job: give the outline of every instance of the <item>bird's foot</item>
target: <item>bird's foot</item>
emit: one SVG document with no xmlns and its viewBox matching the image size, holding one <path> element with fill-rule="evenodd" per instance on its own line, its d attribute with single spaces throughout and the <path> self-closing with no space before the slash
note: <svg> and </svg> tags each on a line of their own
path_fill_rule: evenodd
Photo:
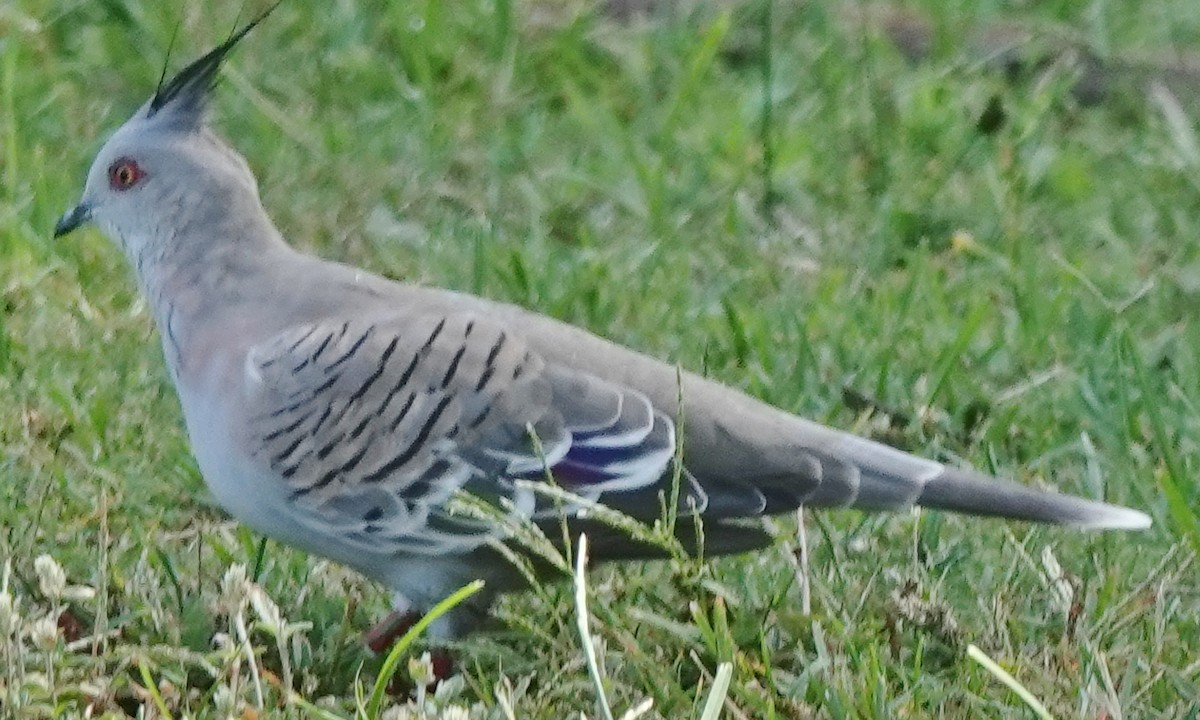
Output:
<svg viewBox="0 0 1200 720">
<path fill-rule="evenodd" d="M 386 652 L 423 617 L 421 613 L 414 610 L 393 611 L 363 635 L 364 644 L 374 653 L 379 654 Z M 452 655 L 446 649 L 430 649 L 430 658 L 433 680 L 428 688 L 433 689 L 440 682 L 449 678 L 455 672 L 455 663 Z"/>
</svg>

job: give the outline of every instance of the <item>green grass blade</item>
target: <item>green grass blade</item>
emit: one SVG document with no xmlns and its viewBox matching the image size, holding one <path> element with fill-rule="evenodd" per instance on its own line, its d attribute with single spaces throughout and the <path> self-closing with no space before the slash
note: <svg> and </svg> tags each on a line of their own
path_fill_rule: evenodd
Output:
<svg viewBox="0 0 1200 720">
<path fill-rule="evenodd" d="M 166 720 L 173 720 L 173 716 L 168 708 L 148 667 L 148 662 L 144 659 L 139 659 L 136 664 L 144 686 L 162 717 Z"/>
<path fill-rule="evenodd" d="M 1159 402 L 1154 399 L 1155 391 L 1138 350 L 1127 331 L 1122 338 L 1123 351 L 1134 370 L 1142 400 L 1142 407 L 1148 418 L 1152 437 L 1163 465 L 1154 473 L 1167 502 L 1168 510 L 1179 534 L 1188 541 L 1196 552 L 1200 554 L 1200 521 L 1197 517 L 1197 512 L 1187 498 L 1181 486 L 1187 477 L 1175 443 L 1168 431 Z"/>
<path fill-rule="evenodd" d="M 464 586 L 437 604 L 408 630 L 393 647 L 382 665 L 374 684 L 367 708 L 367 717 L 371 720 L 375 720 L 381 716 L 387 686 L 399 668 L 400 662 L 410 647 L 421 635 L 431 623 L 460 604 L 483 588 L 485 581 L 477 580 Z"/>
</svg>

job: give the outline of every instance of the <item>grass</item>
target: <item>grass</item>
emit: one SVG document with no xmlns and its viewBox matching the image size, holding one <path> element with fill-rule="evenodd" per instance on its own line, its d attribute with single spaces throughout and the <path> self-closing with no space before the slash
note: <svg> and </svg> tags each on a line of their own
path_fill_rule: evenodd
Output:
<svg viewBox="0 0 1200 720">
<path fill-rule="evenodd" d="M 764 2 L 673 10 L 651 24 L 623 28 L 572 2 L 396 3 L 286 3 L 238 49 L 218 94 L 219 128 L 249 159 L 275 221 L 295 245 L 392 275 L 524 304 L 711 375 L 790 410 L 933 456 L 1149 510 L 1157 522 L 1148 533 L 1099 535 L 939 515 L 808 514 L 810 615 L 802 612 L 789 523 L 773 550 L 701 566 L 682 562 L 591 569 L 587 600 L 598 665 L 615 716 L 653 700 L 645 717 L 700 717 L 720 663 L 733 664 L 723 718 L 1032 717 L 1030 709 L 966 653 L 975 644 L 1059 718 L 1183 718 L 1200 714 L 1200 584 L 1197 573 L 1200 443 L 1200 190 L 1195 121 L 1167 99 L 1126 92 L 1093 109 L 1074 103 L 1068 71 L 1010 83 L 967 51 L 958 29 L 1003 21 L 999 3 L 921 1 L 942 33 L 927 61 L 911 66 L 885 41 L 820 3 L 774 3 L 764 57 Z M 220 717 L 350 717 L 362 710 L 383 659 L 368 657 L 357 636 L 388 609 L 383 589 L 233 525 L 210 500 L 191 458 L 151 322 L 118 252 L 93 231 L 53 242 L 53 220 L 76 199 L 93 152 L 153 89 L 173 27 L 182 22 L 173 67 L 207 49 L 234 25 L 240 1 L 208 0 L 171 9 L 143 0 L 17 0 L 0 7 L 0 562 L 21 622 L 12 625 L 0 591 L 0 713 L 25 717 Z M 422 699 L 430 717 L 472 707 L 470 717 L 598 717 L 568 582 L 505 599 L 497 609 L 506 629 L 464 642 L 461 679 Z M 1200 12 L 1185 0 L 1132 4 L 1092 2 L 1029 5 L 1021 21 L 1067 27 L 1113 58 L 1198 45 Z M 246 611 L 237 566 L 276 609 Z M 56 632 L 52 622 L 67 605 L 82 626 Z M 60 589 L 44 553 L 56 558 L 75 594 Z M 286 704 L 285 674 L 300 702 Z"/>
</svg>

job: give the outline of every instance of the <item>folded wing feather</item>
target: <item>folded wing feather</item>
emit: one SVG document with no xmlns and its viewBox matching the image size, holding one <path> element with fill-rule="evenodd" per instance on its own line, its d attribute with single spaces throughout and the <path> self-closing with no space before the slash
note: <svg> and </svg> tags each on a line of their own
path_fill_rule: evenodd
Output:
<svg viewBox="0 0 1200 720">
<path fill-rule="evenodd" d="M 549 365 L 500 325 L 466 315 L 390 317 L 375 321 L 339 319 L 296 327 L 254 348 L 247 358 L 247 381 L 254 413 L 244 425 L 254 456 L 284 482 L 302 521 L 320 531 L 338 534 L 375 551 L 388 546 L 396 552 L 427 553 L 472 549 L 494 533 L 481 522 L 450 516 L 444 504 L 461 488 L 495 503 L 507 498 L 516 513 L 534 518 L 561 510 L 513 481 L 547 478 L 586 498 L 602 501 L 642 517 L 658 516 L 659 494 L 668 489 L 675 448 L 675 425 L 642 394 L 579 372 Z M 685 472 L 681 497 L 688 509 L 702 509 L 707 499 Z"/>
</svg>

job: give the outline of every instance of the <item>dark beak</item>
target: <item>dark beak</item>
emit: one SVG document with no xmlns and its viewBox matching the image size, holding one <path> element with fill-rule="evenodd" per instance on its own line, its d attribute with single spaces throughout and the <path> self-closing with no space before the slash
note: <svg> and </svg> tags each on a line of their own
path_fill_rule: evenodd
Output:
<svg viewBox="0 0 1200 720">
<path fill-rule="evenodd" d="M 92 210 L 89 204 L 81 203 L 69 210 L 59 219 L 54 228 L 54 237 L 57 238 L 64 236 L 90 220 Z"/>
</svg>

